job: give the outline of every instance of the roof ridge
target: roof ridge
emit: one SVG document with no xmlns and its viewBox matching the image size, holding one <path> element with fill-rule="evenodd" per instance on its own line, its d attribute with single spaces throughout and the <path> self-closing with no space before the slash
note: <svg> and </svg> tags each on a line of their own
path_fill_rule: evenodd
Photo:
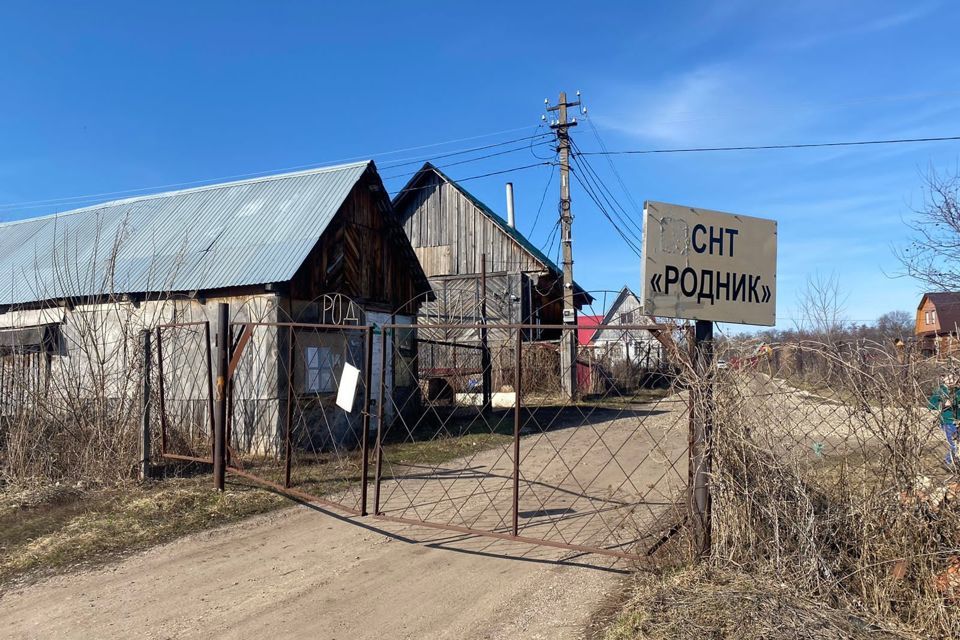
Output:
<svg viewBox="0 0 960 640">
<path fill-rule="evenodd" d="M 60 212 L 16 220 L 0 221 L 0 228 L 44 220 L 55 219 L 60 217 L 118 205 L 176 196 L 188 193 L 193 193 L 248 184 L 252 184 L 308 175 L 323 173 L 372 164 L 374 160 L 364 160 L 355 162 L 314 168 L 302 170 L 215 183 L 193 187 L 153 193 L 106 201 Z"/>
</svg>

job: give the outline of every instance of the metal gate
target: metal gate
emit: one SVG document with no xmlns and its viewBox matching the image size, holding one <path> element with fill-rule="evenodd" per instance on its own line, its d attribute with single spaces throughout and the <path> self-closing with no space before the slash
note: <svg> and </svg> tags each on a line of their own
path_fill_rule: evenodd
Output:
<svg viewBox="0 0 960 640">
<path fill-rule="evenodd" d="M 222 398 L 216 391 L 209 322 L 164 326 L 157 334 L 163 450 L 165 457 L 214 462 L 217 404 L 223 403 L 226 471 L 294 495 L 356 515 L 624 558 L 642 558 L 684 530 L 688 507 L 689 463 L 689 395 L 681 383 L 674 354 L 655 338 L 653 325 L 600 325 L 592 343 L 580 347 L 575 363 L 578 394 L 573 400 L 564 393 L 557 338 L 566 327 L 479 324 L 357 325 L 246 321 L 231 325 Z M 335 402 L 349 368 L 357 373 L 348 410 Z M 529 341 L 534 334 L 554 340 Z"/>
</svg>

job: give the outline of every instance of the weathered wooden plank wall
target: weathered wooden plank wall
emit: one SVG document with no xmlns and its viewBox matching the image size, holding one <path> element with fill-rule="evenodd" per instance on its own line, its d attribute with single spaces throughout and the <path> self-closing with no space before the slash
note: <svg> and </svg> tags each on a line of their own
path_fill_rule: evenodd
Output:
<svg viewBox="0 0 960 640">
<path fill-rule="evenodd" d="M 342 293 L 366 307 L 377 307 L 390 312 L 414 313 L 419 302 L 414 261 L 415 257 L 403 248 L 406 242 L 401 229 L 390 224 L 386 216 L 392 215 L 378 181 L 370 175 L 358 182 L 322 237 L 290 284 L 290 298 L 297 300 L 312 300 L 329 293 Z"/>
<path fill-rule="evenodd" d="M 417 253 L 427 276 L 476 274 L 481 272 L 482 255 L 486 254 L 487 270 L 491 272 L 504 271 L 544 271 L 547 267 L 542 263 L 492 220 L 472 201 L 437 175 L 427 173 L 413 192 L 401 213 L 405 231 Z"/>
</svg>

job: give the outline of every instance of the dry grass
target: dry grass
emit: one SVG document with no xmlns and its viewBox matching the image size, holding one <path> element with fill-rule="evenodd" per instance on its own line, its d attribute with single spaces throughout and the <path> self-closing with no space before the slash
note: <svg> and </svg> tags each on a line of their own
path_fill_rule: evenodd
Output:
<svg viewBox="0 0 960 640">
<path fill-rule="evenodd" d="M 124 554 L 140 550 L 197 531 L 234 522 L 247 517 L 289 505 L 285 498 L 250 485 L 231 481 L 222 494 L 212 490 L 212 479 L 208 474 L 191 478 L 173 479 L 139 485 L 87 489 L 57 485 L 0 492 L 0 589 L 28 580 L 81 567 L 104 564 Z"/>
<path fill-rule="evenodd" d="M 949 474 L 941 467 L 946 446 L 924 401 L 930 390 L 929 373 L 872 344 L 821 347 L 808 343 L 784 352 L 780 370 L 729 371 L 716 389 L 714 415 L 713 469 L 714 505 L 712 564 L 759 576 L 773 575 L 822 604 L 896 627 L 913 629 L 921 637 L 960 637 L 960 582 L 949 585 L 945 576 L 960 554 L 960 503 Z M 796 383 L 796 357 L 803 353 L 803 384 Z M 804 393 L 813 387 L 821 393 Z"/>
<path fill-rule="evenodd" d="M 212 489 L 212 478 L 208 473 L 188 478 L 175 478 L 138 485 L 133 483 L 86 489 L 84 485 L 46 484 L 0 491 L 0 589 L 48 575 L 106 563 L 128 553 L 144 549 L 195 532 L 235 522 L 247 517 L 292 505 L 289 499 L 228 474 L 226 490 L 221 494 Z M 388 445 L 384 452 L 394 462 L 404 464 L 438 464 L 512 441 L 511 437 L 496 433 L 470 433 L 464 436 Z M 293 467 L 293 488 L 321 497 L 357 486 L 360 456 L 355 453 L 345 457 L 330 456 L 326 459 L 309 456 Z M 252 466 L 250 470 L 273 482 L 282 483 L 283 467 L 275 462 Z"/>
<path fill-rule="evenodd" d="M 897 630 L 881 628 L 847 611 L 833 608 L 804 594 L 794 586 L 777 579 L 728 570 L 700 567 L 657 576 L 649 573 L 639 574 L 630 586 L 621 612 L 607 631 L 606 640 L 726 640 L 804 640 L 867 639 L 874 640 L 916 637 Z"/>
</svg>

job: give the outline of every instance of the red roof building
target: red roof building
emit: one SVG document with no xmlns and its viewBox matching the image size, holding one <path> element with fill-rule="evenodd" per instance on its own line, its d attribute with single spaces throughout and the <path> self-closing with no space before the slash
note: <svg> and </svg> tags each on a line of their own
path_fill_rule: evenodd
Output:
<svg viewBox="0 0 960 640">
<path fill-rule="evenodd" d="M 597 331 L 596 327 L 601 324 L 604 317 L 603 315 L 579 315 L 577 324 L 578 326 L 577 333 L 578 345 L 583 346 L 588 345 Z"/>
</svg>

